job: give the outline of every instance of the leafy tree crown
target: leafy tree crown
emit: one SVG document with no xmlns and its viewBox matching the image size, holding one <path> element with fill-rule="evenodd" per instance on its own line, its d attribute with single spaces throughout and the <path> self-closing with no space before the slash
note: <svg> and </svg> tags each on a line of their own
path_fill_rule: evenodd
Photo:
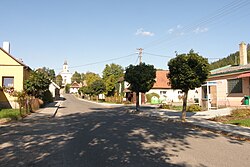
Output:
<svg viewBox="0 0 250 167">
<path fill-rule="evenodd" d="M 206 80 L 209 74 L 209 65 L 208 60 L 199 55 L 192 50 L 187 54 L 181 54 L 170 60 L 168 64 L 170 73 L 168 75 L 169 80 L 170 78 L 171 85 L 173 89 L 180 89 L 185 92 L 186 92 L 190 89 L 195 89 L 196 87 L 200 87 Z"/>
<path fill-rule="evenodd" d="M 156 70 L 153 65 L 146 65 L 145 63 L 141 63 L 141 64 L 135 66 L 133 65 L 128 66 L 126 69 L 126 71 L 124 79 L 129 83 L 130 83 L 130 90 L 132 90 L 134 92 L 140 92 L 144 93 L 150 90 L 155 82 L 156 74 Z"/>
</svg>

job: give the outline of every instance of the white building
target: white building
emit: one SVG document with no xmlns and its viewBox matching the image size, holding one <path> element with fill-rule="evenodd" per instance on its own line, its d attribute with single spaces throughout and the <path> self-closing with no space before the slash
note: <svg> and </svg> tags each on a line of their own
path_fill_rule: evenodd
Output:
<svg viewBox="0 0 250 167">
<path fill-rule="evenodd" d="M 71 81 L 72 73 L 69 72 L 67 61 L 65 59 L 65 61 L 63 65 L 63 70 L 59 73 L 62 77 L 62 85 L 65 86 L 67 84 L 71 84 Z"/>
<path fill-rule="evenodd" d="M 160 96 L 160 100 L 163 102 L 169 103 L 173 102 L 174 103 L 182 103 L 183 94 L 181 90 L 177 89 L 172 89 L 171 86 L 169 79 L 168 80 L 167 76 L 169 72 L 168 70 L 157 70 L 156 73 L 156 81 L 153 86 L 146 94 L 152 93 L 156 93 Z M 188 95 L 188 102 L 193 103 L 197 97 L 198 93 L 196 90 L 189 90 Z"/>
</svg>

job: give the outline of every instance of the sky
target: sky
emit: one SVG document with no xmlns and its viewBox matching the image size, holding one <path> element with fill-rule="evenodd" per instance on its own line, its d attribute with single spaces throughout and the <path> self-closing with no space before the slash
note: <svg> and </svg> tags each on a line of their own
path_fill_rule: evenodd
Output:
<svg viewBox="0 0 250 167">
<path fill-rule="evenodd" d="M 167 62 L 177 54 L 187 53 L 192 49 L 204 57 L 208 58 L 209 62 L 215 61 L 237 51 L 241 42 L 250 43 L 250 0 L 244 0 L 138 0 L 41 0 L 37 1 L 31 0 L 2 0 L 0 7 L 1 22 L 0 23 L 0 48 L 4 41 L 9 41 L 11 46 L 11 55 L 22 60 L 33 69 L 41 67 L 46 67 L 55 70 L 57 75 L 62 69 L 63 63 L 67 60 L 70 72 L 74 73 L 76 71 L 80 73 L 93 72 L 97 73 L 101 75 L 105 65 L 113 63 L 121 65 L 124 68 L 131 64 L 135 65 L 139 63 L 138 56 L 138 48 L 143 48 L 142 61 L 148 64 L 152 64 L 158 69 L 168 69 Z"/>
</svg>

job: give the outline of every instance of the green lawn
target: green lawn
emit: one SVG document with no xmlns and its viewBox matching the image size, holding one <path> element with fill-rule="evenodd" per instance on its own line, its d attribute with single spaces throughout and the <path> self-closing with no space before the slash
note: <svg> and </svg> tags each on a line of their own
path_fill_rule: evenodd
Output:
<svg viewBox="0 0 250 167">
<path fill-rule="evenodd" d="M 211 120 L 219 122 L 226 124 L 232 124 L 240 126 L 250 127 L 250 109 L 243 109 L 245 108 L 241 109 L 240 108 L 232 110 L 230 115 L 218 117 L 216 117 L 212 119 Z"/>
<path fill-rule="evenodd" d="M 12 120 L 16 120 L 21 117 L 20 115 L 20 111 L 17 109 L 1 109 L 0 112 L 0 118 L 11 118 Z"/>
<path fill-rule="evenodd" d="M 225 122 L 227 124 L 232 124 L 242 126 L 250 127 L 250 118 L 246 119 L 239 119 L 241 120 L 238 119 Z"/>
</svg>

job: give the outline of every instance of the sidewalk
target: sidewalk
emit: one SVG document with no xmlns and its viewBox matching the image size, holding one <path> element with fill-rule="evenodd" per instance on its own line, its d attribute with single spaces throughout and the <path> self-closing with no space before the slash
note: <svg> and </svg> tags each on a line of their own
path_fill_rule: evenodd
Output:
<svg viewBox="0 0 250 167">
<path fill-rule="evenodd" d="M 227 108 L 223 109 L 214 110 L 199 112 L 193 113 L 187 112 L 186 121 L 186 122 L 201 128 L 221 133 L 226 134 L 226 135 L 245 139 L 250 140 L 250 128 L 229 124 L 221 124 L 223 123 L 208 120 L 209 118 L 213 118 L 217 116 L 220 116 L 229 115 L 232 109 L 230 108 Z M 140 113 L 140 115 L 158 117 L 164 120 L 177 120 L 179 121 L 181 117 L 181 112 L 179 111 L 174 111 L 155 109 L 149 109 L 151 110 L 146 110 Z"/>
<path fill-rule="evenodd" d="M 47 105 L 43 108 L 38 109 L 36 112 L 29 115 L 28 116 L 27 118 L 44 117 L 50 117 L 48 118 L 54 117 L 56 113 L 62 102 L 61 100 L 57 100 L 59 101 L 55 101 Z"/>
</svg>

